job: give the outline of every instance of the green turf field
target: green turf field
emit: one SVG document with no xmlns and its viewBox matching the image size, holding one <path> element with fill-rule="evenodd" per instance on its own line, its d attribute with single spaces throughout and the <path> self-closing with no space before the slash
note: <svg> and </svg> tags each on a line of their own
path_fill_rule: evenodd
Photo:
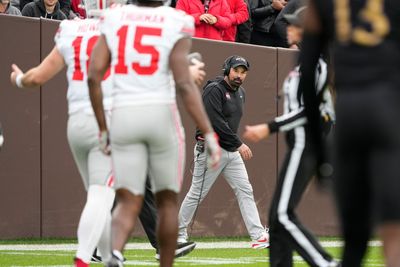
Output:
<svg viewBox="0 0 400 267">
<path fill-rule="evenodd" d="M 215 266 L 219 266 L 223 267 L 232 266 L 238 267 L 243 266 L 247 267 L 268 266 L 269 253 L 268 249 L 258 250 L 247 248 L 248 242 L 226 239 L 223 241 L 216 240 L 212 241 L 198 241 L 198 246 L 193 252 L 186 256 L 176 260 L 174 266 L 194 266 L 198 267 Z M 0 266 L 44 266 L 61 267 L 72 266 L 72 259 L 77 245 L 72 243 L 58 242 L 53 240 L 48 242 L 36 241 L 0 241 Z M 138 242 L 130 243 L 125 255 L 127 259 L 124 266 L 158 266 L 158 262 L 154 259 L 155 251 L 149 247 L 148 243 Z M 384 266 L 379 242 L 376 242 L 369 247 L 368 254 L 365 260 L 364 266 Z M 325 248 L 338 260 L 342 248 L 339 240 L 334 241 L 330 240 L 321 240 Z M 308 266 L 299 256 L 294 255 L 294 266 Z M 91 266 L 102 266 L 102 264 L 91 264 Z"/>
</svg>

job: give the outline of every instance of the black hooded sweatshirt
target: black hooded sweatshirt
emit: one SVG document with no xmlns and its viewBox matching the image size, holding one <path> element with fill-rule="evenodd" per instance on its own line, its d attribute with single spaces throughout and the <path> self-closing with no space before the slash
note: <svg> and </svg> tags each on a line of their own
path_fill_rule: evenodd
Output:
<svg viewBox="0 0 400 267">
<path fill-rule="evenodd" d="M 60 9 L 60 4 L 57 2 L 55 7 L 53 13 L 47 13 L 44 3 L 44 0 L 36 0 L 33 2 L 29 3 L 25 5 L 22 11 L 22 15 L 24 16 L 31 17 L 40 17 L 50 19 L 58 20 L 62 20 L 67 19 L 65 15 Z"/>
<path fill-rule="evenodd" d="M 228 151 L 232 152 L 236 151 L 242 144 L 242 142 L 237 134 L 241 118 L 243 114 L 243 107 L 245 100 L 245 90 L 240 86 L 237 90 L 233 90 L 221 76 L 220 76 L 215 79 L 208 81 L 205 87 L 204 86 L 202 97 L 205 108 L 214 130 L 219 137 L 219 143 L 222 148 Z M 197 128 L 196 135 L 196 139 L 202 138 L 202 133 Z"/>
</svg>

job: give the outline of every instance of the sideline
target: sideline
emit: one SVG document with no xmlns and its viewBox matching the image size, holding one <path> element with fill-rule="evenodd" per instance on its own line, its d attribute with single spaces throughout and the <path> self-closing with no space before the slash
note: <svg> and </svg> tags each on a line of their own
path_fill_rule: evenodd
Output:
<svg viewBox="0 0 400 267">
<path fill-rule="evenodd" d="M 0 251 L 33 251 L 37 250 L 44 251 L 75 251 L 77 248 L 77 244 L 16 244 L 14 245 L 0 245 Z M 250 242 L 240 241 L 225 241 L 221 242 L 218 241 L 214 242 L 197 242 L 196 249 L 210 249 L 233 248 L 250 248 Z M 125 249 L 138 250 L 153 249 L 149 243 L 128 243 Z M 320 241 L 321 245 L 324 247 L 342 247 L 344 242 L 340 241 Z M 370 241 L 368 245 L 372 247 L 382 247 L 382 241 Z"/>
</svg>

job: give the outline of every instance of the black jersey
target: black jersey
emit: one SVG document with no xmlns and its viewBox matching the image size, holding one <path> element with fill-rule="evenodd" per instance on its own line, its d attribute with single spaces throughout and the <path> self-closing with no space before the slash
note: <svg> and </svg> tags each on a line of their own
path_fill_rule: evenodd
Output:
<svg viewBox="0 0 400 267">
<path fill-rule="evenodd" d="M 315 0 L 316 5 L 326 36 L 332 44 L 335 69 L 335 84 L 340 91 L 341 86 L 350 86 L 368 84 L 375 81 L 384 80 L 400 84 L 400 4 L 399 0 Z"/>
</svg>

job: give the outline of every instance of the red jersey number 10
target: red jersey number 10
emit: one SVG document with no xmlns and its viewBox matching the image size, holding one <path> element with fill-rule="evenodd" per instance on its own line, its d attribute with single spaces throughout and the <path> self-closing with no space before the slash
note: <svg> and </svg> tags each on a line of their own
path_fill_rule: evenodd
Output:
<svg viewBox="0 0 400 267">
<path fill-rule="evenodd" d="M 142 54 L 151 55 L 150 66 L 143 66 L 137 62 L 132 62 L 131 67 L 138 75 L 151 75 L 157 71 L 159 67 L 158 65 L 159 61 L 159 52 L 154 46 L 150 45 L 143 45 L 142 40 L 144 36 L 161 36 L 162 32 L 162 29 L 158 28 L 138 26 L 136 29 L 133 43 L 133 47 L 137 53 Z M 118 41 L 118 50 L 117 63 L 115 66 L 115 74 L 128 74 L 128 66 L 125 59 L 126 39 L 128 31 L 129 25 L 124 25 L 117 31 Z"/>
<path fill-rule="evenodd" d="M 74 49 L 74 69 L 73 73 L 72 80 L 79 81 L 83 81 L 84 75 L 80 61 L 80 54 L 82 46 L 82 41 L 83 37 L 81 36 L 77 36 L 72 43 L 72 45 Z M 89 38 L 87 42 L 86 53 L 88 59 L 86 62 L 86 74 L 88 69 L 89 65 L 90 56 L 93 48 L 99 36 L 91 36 L 93 37 Z M 103 80 L 107 79 L 110 75 L 110 69 L 107 69 L 107 70 L 103 78 Z"/>
</svg>

